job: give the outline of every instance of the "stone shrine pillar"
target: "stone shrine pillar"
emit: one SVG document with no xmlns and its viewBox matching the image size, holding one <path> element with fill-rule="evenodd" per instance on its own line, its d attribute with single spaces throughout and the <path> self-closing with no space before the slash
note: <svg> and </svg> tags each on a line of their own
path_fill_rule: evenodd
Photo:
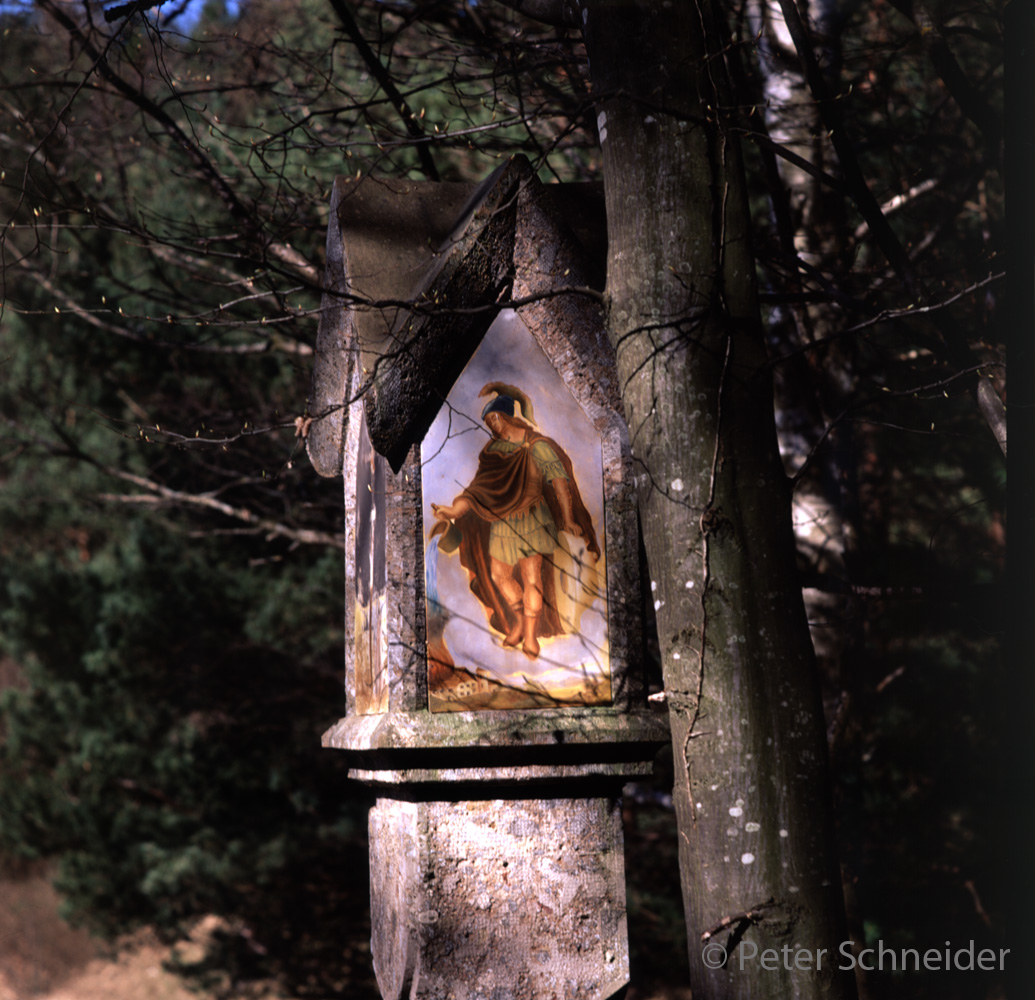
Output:
<svg viewBox="0 0 1035 1000">
<path fill-rule="evenodd" d="M 643 677 L 637 518 L 629 442 L 597 295 L 603 250 L 599 190 L 589 185 L 541 185 L 524 158 L 515 158 L 480 185 L 338 180 L 328 238 L 328 287 L 317 345 L 308 451 L 318 472 L 344 477 L 347 550 L 345 716 L 323 736 L 324 745 L 349 754 L 350 776 L 378 789 L 370 819 L 372 951 L 384 1000 L 559 1000 L 615 997 L 629 980 L 620 788 L 626 780 L 650 773 L 655 752 L 668 742 L 667 717 L 647 705 Z"/>
</svg>

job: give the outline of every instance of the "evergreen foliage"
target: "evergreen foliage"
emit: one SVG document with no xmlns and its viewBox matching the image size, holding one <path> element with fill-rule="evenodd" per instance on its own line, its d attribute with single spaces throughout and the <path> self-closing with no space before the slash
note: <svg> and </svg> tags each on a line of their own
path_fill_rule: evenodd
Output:
<svg viewBox="0 0 1035 1000">
<path fill-rule="evenodd" d="M 342 547 L 339 483 L 318 480 L 301 456 L 309 377 L 330 186 L 336 174 L 479 180 L 515 150 L 531 156 L 544 180 L 596 180 L 601 163 L 582 43 L 576 32 L 539 26 L 495 3 L 253 0 L 233 12 L 210 2 L 190 29 L 160 9 L 106 22 L 101 5 L 39 2 L 0 9 L 0 264 L 0 657 L 16 664 L 25 683 L 0 694 L 0 852 L 55 860 L 70 917 L 109 937 L 149 924 L 176 941 L 207 913 L 226 919 L 212 956 L 183 970 L 232 995 L 250 978 L 271 974 L 295 992 L 358 997 L 370 984 L 360 940 L 366 911 L 362 797 L 318 736 L 341 713 Z M 1003 392 L 1001 10 L 996 2 L 940 4 L 935 14 L 914 3 L 817 5 L 810 37 L 859 166 L 913 274 L 891 268 L 806 86 L 786 94 L 798 140 L 773 142 L 760 5 L 732 5 L 727 53 L 740 88 L 735 107 L 716 110 L 747 148 L 757 257 L 788 472 L 839 510 L 846 544 L 840 567 L 801 545 L 803 582 L 844 599 L 826 626 L 844 637 L 843 654 L 824 672 L 828 705 L 847 704 L 832 749 L 851 926 L 861 938 L 906 947 L 1002 935 L 1004 897 L 995 880 L 1004 775 L 998 707 L 1009 691 L 1001 656 L 1004 466 L 972 398 L 975 377 Z M 639 968 L 669 968 L 651 950 L 678 946 L 650 921 L 672 922 L 661 865 L 667 819 L 632 806 L 630 841 L 651 856 L 628 857 Z M 927 983 L 874 977 L 870 995 L 933 996 Z M 938 983 L 938 997 L 979 997 L 991 982 Z M 795 180 L 786 148 L 814 166 Z M 774 65 L 797 65 L 787 42 Z"/>
</svg>

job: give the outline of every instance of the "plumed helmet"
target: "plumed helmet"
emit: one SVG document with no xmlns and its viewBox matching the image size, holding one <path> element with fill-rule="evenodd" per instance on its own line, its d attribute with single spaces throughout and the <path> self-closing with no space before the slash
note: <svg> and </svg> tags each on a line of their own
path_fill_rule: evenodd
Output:
<svg viewBox="0 0 1035 1000">
<path fill-rule="evenodd" d="M 481 415 L 483 421 L 490 413 L 497 412 L 513 417 L 515 408 L 515 401 L 512 397 L 502 394 L 497 396 L 485 405 Z"/>
<path fill-rule="evenodd" d="M 534 421 L 532 402 L 524 391 L 518 387 L 504 382 L 494 381 L 486 384 L 479 393 L 480 398 L 493 393 L 498 394 L 484 408 L 482 414 L 483 421 L 490 412 L 499 412 L 511 417 L 517 417 L 532 425 Z"/>
</svg>

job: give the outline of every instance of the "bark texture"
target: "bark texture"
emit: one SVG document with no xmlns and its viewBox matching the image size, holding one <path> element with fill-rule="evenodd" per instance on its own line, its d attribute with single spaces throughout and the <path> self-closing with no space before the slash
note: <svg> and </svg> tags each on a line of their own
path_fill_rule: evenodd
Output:
<svg viewBox="0 0 1035 1000">
<path fill-rule="evenodd" d="M 687 911 L 692 990 L 703 998 L 851 996 L 852 982 L 838 970 L 838 947 L 846 935 L 827 791 L 826 744 L 815 666 L 796 571 L 788 486 L 776 445 L 772 398 L 755 290 L 740 150 L 724 129 L 721 108 L 730 107 L 721 57 L 709 50 L 718 33 L 707 1 L 683 4 L 651 0 L 590 0 L 582 9 L 603 151 L 609 242 L 607 286 L 609 332 L 614 345 L 639 478 L 639 499 L 672 722 L 683 890 Z M 769 970 L 750 958 L 752 944 L 757 950 L 790 948 L 791 960 Z M 796 949 L 816 955 L 823 947 L 827 959 L 807 972 L 793 966 Z"/>
</svg>

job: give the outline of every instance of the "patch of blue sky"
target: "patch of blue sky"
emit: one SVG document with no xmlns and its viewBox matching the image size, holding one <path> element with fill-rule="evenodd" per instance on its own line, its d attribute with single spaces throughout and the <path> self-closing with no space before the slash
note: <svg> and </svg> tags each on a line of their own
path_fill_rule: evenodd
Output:
<svg viewBox="0 0 1035 1000">
<path fill-rule="evenodd" d="M 197 24 L 206 6 L 211 0 L 166 0 L 147 6 L 147 0 L 143 0 L 140 6 L 146 9 L 147 16 L 161 26 L 166 24 L 179 30 L 189 30 Z M 30 13 L 33 7 L 33 0 L 0 0 L 0 14 L 23 15 Z M 221 0 L 226 18 L 235 19 L 241 14 L 242 0 Z M 114 0 L 114 2 L 104 4 L 103 8 L 108 11 L 118 8 L 129 8 L 132 4 L 132 0 Z"/>
</svg>

